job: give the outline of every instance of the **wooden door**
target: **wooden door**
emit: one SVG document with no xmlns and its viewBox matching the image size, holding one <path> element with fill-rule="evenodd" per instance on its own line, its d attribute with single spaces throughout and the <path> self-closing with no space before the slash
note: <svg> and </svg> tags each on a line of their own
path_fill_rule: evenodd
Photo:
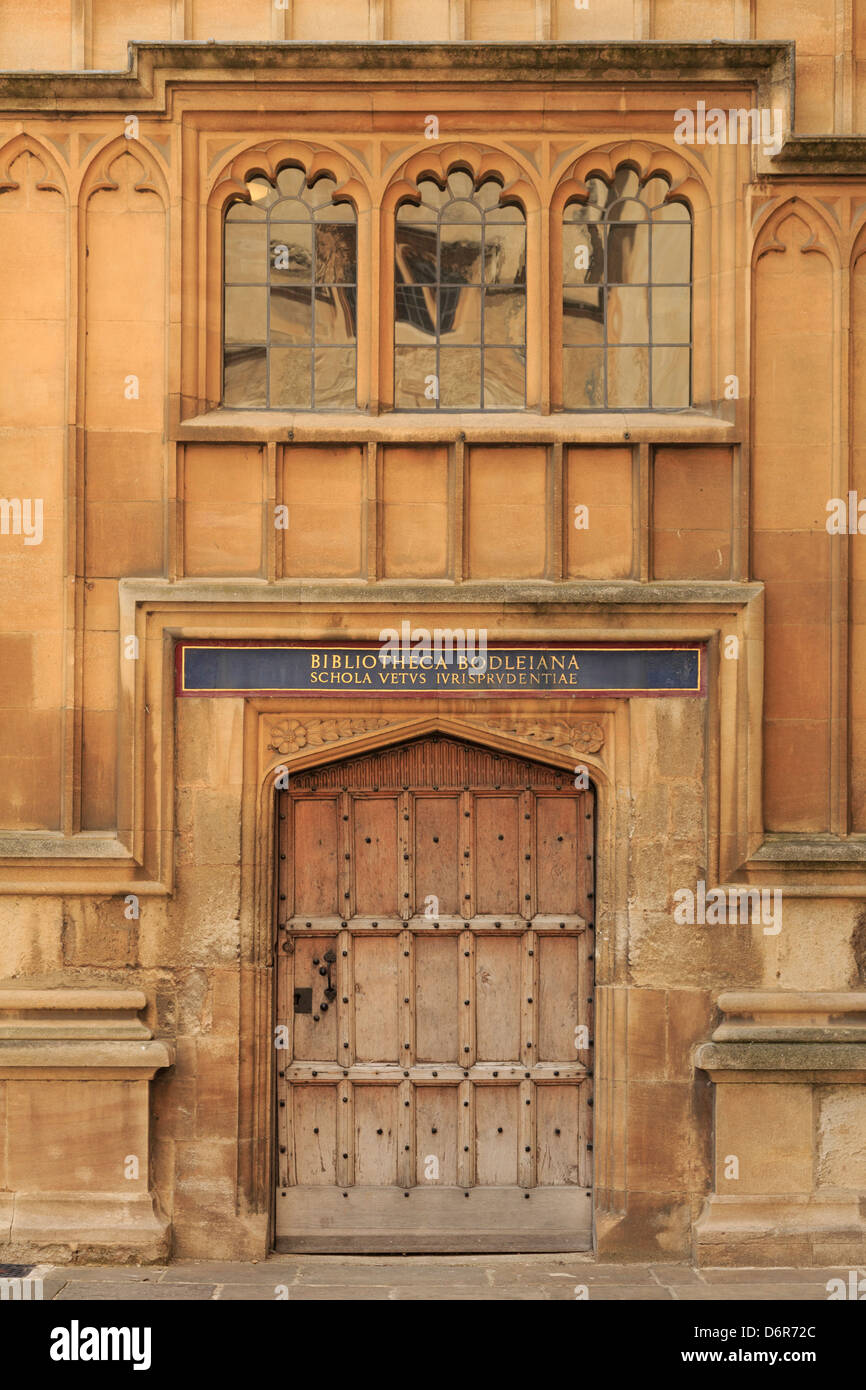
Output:
<svg viewBox="0 0 866 1390">
<path fill-rule="evenodd" d="M 275 1230 L 278 1251 L 538 1251 L 587 1249 L 591 1245 L 593 793 L 576 791 L 569 773 L 435 736 L 293 776 L 278 805 L 276 1173 Z"/>
</svg>

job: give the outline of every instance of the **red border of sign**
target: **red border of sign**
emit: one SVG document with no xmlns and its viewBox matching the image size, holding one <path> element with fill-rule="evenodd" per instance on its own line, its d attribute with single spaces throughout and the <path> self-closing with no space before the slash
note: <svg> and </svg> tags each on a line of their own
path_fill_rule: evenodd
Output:
<svg viewBox="0 0 866 1390">
<path fill-rule="evenodd" d="M 444 691 L 389 689 L 384 687 L 368 692 L 324 688 L 319 690 L 309 687 L 292 690 L 281 688 L 237 689 L 213 691 L 187 690 L 183 689 L 183 654 L 186 648 L 253 648 L 257 647 L 294 648 L 306 647 L 355 650 L 379 650 L 382 644 L 368 641 L 324 642 L 318 639 L 202 639 L 180 638 L 175 643 L 175 695 L 180 698 L 284 698 L 290 696 L 303 696 L 370 699 L 382 695 L 386 697 L 454 699 L 483 697 L 512 698 L 539 696 L 546 698 L 700 698 L 706 695 L 706 642 L 700 641 L 675 643 L 659 641 L 640 642 L 590 641 L 567 642 L 535 641 L 488 643 L 487 650 L 491 652 L 537 648 L 550 651 L 584 649 L 698 651 L 698 688 L 692 690 L 636 690 L 632 689 L 572 690 L 533 688 L 516 688 L 505 690 Z"/>
</svg>

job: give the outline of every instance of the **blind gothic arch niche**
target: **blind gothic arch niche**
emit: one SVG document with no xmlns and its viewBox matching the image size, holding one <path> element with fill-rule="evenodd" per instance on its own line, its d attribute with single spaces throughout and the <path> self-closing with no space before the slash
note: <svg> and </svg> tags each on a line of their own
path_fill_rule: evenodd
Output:
<svg viewBox="0 0 866 1390">
<path fill-rule="evenodd" d="M 285 165 L 272 180 L 255 169 L 244 179 L 250 201 L 233 201 L 226 211 L 223 230 L 223 405 L 237 409 L 354 410 L 357 398 L 358 279 L 357 214 L 349 201 L 334 202 L 337 180 L 320 174 L 309 187 L 303 168 Z M 503 205 L 501 176 L 487 171 L 478 182 L 463 165 L 417 178 L 417 197 L 403 195 L 394 218 L 394 409 L 399 410 L 521 410 L 526 408 L 527 314 L 527 245 L 525 212 L 513 200 Z M 692 404 L 692 216 L 686 202 L 671 200 L 671 176 L 657 170 L 643 174 L 626 161 L 606 177 L 597 170 L 586 178 L 586 194 L 571 195 L 562 215 L 561 338 L 562 407 L 565 411 L 684 410 Z"/>
</svg>

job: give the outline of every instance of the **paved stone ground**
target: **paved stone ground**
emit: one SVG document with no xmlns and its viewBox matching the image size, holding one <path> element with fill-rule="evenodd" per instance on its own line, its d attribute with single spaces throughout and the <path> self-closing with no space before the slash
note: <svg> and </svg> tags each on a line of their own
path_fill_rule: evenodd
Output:
<svg viewBox="0 0 866 1390">
<path fill-rule="evenodd" d="M 828 1301 L 827 1280 L 841 1277 L 848 1288 L 851 1269 L 695 1269 L 681 1265 L 597 1265 L 590 1256 L 561 1255 L 475 1256 L 395 1256 L 276 1256 L 257 1263 L 183 1262 L 164 1267 L 53 1267 L 44 1274 L 44 1298 L 59 1301 L 95 1300 L 178 1301 L 275 1300 L 278 1296 L 291 1301 L 364 1300 L 558 1301 L 576 1299 L 576 1286 L 586 1286 L 590 1301 Z M 866 1275 L 865 1267 L 856 1269 L 858 1281 Z"/>
</svg>

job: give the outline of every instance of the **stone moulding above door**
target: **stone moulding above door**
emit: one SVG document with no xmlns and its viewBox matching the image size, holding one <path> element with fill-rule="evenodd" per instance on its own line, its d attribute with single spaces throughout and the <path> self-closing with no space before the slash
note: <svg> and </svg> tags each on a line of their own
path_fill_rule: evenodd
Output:
<svg viewBox="0 0 866 1390">
<path fill-rule="evenodd" d="M 575 756 L 598 753 L 605 742 L 605 728 L 599 719 L 570 722 L 557 717 L 516 719 L 461 716 L 460 722 L 469 731 L 474 728 L 529 744 L 536 750 L 555 751 Z M 414 721 L 372 717 L 299 718 L 288 716 L 280 716 L 265 722 L 266 749 L 281 757 L 302 754 L 389 728 L 394 728 Z"/>
<path fill-rule="evenodd" d="M 118 583 L 121 634 L 138 636 L 141 660 L 125 661 L 120 640 L 117 647 L 119 687 L 116 830 L 93 835 L 64 831 L 0 833 L 0 893 L 164 895 L 172 891 L 176 714 L 172 675 L 176 639 L 207 641 L 230 639 L 332 641 L 335 604 L 342 614 L 341 640 L 368 644 L 399 615 L 418 610 L 428 626 L 489 627 L 498 642 L 707 643 L 707 710 L 712 787 L 716 787 L 720 758 L 735 772 L 720 801 L 712 791 L 711 841 L 720 848 L 723 875 L 732 873 L 762 842 L 760 819 L 761 744 L 760 711 L 763 638 L 763 589 L 761 584 L 733 582 L 656 583 L 582 582 L 550 587 L 533 582 L 459 586 L 346 584 L 207 580 L 124 579 Z M 385 738 L 392 729 L 410 725 L 423 706 L 381 708 L 334 706 L 323 691 L 300 703 L 300 697 L 237 697 L 256 718 L 249 728 L 251 764 L 259 775 L 280 761 L 311 759 L 366 737 Z M 463 737 L 479 736 L 572 766 L 594 756 L 599 767 L 613 767 L 612 721 L 596 751 L 596 725 L 605 725 L 599 699 L 581 709 L 579 695 L 550 700 L 549 713 L 527 694 L 489 714 L 450 695 L 435 698 L 442 719 L 459 718 Z M 739 641 L 739 661 L 718 661 L 719 646 L 733 636 Z M 280 735 L 261 737 L 258 714 L 281 726 Z M 619 700 L 624 717 L 631 703 L 628 698 Z"/>
</svg>

